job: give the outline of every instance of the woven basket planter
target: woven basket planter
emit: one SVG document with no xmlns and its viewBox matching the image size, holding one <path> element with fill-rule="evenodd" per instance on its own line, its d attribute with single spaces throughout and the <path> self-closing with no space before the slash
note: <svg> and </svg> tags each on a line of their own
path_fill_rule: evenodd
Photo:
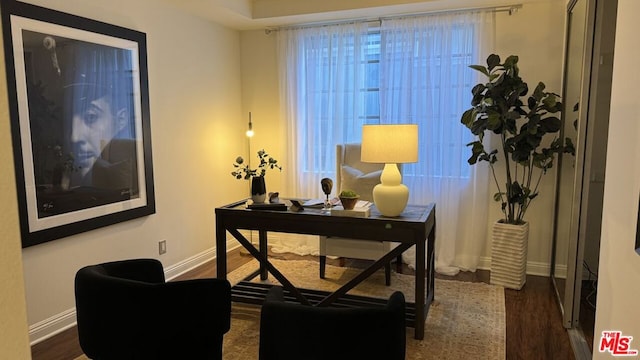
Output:
<svg viewBox="0 0 640 360">
<path fill-rule="evenodd" d="M 491 268 L 490 283 L 513 289 L 520 290 L 526 282 L 526 273 L 529 224 L 517 225 L 507 224 L 496 222 L 493 227 L 492 238 Z"/>
</svg>

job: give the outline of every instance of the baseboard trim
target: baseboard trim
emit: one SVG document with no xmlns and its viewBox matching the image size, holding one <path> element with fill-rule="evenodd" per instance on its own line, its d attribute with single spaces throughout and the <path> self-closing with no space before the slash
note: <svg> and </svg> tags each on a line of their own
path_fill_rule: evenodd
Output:
<svg viewBox="0 0 640 360">
<path fill-rule="evenodd" d="M 215 259 L 215 248 L 211 248 L 175 264 L 167 267 L 164 269 L 165 273 L 165 278 L 169 281 L 174 279 L 179 276 L 184 274 L 193 269 L 205 263 Z"/>
<path fill-rule="evenodd" d="M 216 248 L 211 248 L 173 265 L 165 268 L 165 278 L 169 281 L 202 265 L 205 263 L 216 259 Z M 236 241 L 227 241 L 227 252 L 234 250 L 241 245 Z"/>
<path fill-rule="evenodd" d="M 550 274 L 550 266 L 548 263 L 536 262 L 528 261 L 527 264 L 527 274 L 530 275 L 534 275 L 548 277 Z"/>
<path fill-rule="evenodd" d="M 76 313 L 75 308 L 66 310 L 49 318 L 29 326 L 29 331 L 30 345 L 32 346 L 58 334 L 76 325 Z"/>
<path fill-rule="evenodd" d="M 546 277 L 550 275 L 550 264 L 541 262 L 527 261 L 527 274 L 529 275 L 542 276 Z M 487 270 L 491 270 L 491 257 L 481 257 L 479 262 L 478 269 Z"/>
</svg>

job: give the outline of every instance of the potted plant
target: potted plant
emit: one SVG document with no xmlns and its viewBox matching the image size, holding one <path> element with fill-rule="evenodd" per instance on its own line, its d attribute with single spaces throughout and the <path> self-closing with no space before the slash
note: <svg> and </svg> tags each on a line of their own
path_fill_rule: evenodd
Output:
<svg viewBox="0 0 640 360">
<path fill-rule="evenodd" d="M 257 168 L 251 169 L 249 163 L 245 164 L 244 159 L 240 156 L 237 157 L 233 165 L 235 169 L 231 174 L 233 176 L 237 179 L 251 180 L 251 192 L 253 203 L 264 203 L 266 196 L 266 185 L 264 179 L 267 169 L 277 169 L 281 171 L 282 169 L 277 160 L 267 154 L 265 150 L 261 149 L 257 153 L 260 162 Z"/>
<path fill-rule="evenodd" d="M 519 77 L 518 56 L 509 56 L 502 64 L 499 55 L 492 54 L 487 59 L 487 66 L 477 65 L 469 66 L 485 75 L 489 81 L 478 84 L 472 89 L 471 107 L 462 114 L 461 122 L 476 136 L 476 140 L 468 144 L 471 148 L 472 154 L 468 161 L 472 165 L 482 162 L 488 162 L 492 176 L 498 190 L 492 198 L 500 203 L 504 218 L 494 223 L 492 253 L 491 282 L 509 287 L 520 289 L 524 284 L 526 277 L 526 255 L 528 236 L 528 223 L 524 221 L 524 217 L 531 203 L 538 195 L 538 189 L 542 176 L 552 167 L 555 156 L 560 152 L 574 153 L 574 146 L 568 138 L 564 143 L 557 137 L 550 142 L 546 141 L 546 135 L 558 133 L 561 127 L 561 120 L 556 114 L 561 112 L 563 106 L 557 94 L 545 91 L 545 84 L 540 81 L 529 96 L 529 86 Z M 498 136 L 500 142 L 499 149 L 486 149 L 483 141 L 486 133 L 491 132 Z M 504 162 L 504 187 L 500 185 L 494 164 L 501 158 Z M 511 258 L 505 258 L 509 253 Z"/>
<path fill-rule="evenodd" d="M 347 210 L 353 210 L 358 201 L 359 197 L 359 196 L 356 192 L 351 190 L 345 189 L 339 194 L 339 198 L 341 202 L 344 209 Z"/>
</svg>

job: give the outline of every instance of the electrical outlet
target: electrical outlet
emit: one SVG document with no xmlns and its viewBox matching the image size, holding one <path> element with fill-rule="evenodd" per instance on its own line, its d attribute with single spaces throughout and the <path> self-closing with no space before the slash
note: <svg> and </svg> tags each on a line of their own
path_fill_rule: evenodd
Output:
<svg viewBox="0 0 640 360">
<path fill-rule="evenodd" d="M 159 255 L 165 254 L 167 250 L 166 245 L 166 240 L 161 240 L 160 242 L 159 240 L 158 247 Z"/>
</svg>

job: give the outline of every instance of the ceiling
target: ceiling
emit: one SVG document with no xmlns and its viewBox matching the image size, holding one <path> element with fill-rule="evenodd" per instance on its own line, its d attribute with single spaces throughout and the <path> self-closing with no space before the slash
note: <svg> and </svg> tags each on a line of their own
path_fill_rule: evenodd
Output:
<svg viewBox="0 0 640 360">
<path fill-rule="evenodd" d="M 288 25 L 347 19 L 364 19 L 420 12 L 499 6 L 536 2 L 561 1 L 558 0 L 408 0 L 164 0 L 179 9 L 237 30 L 249 30 Z"/>
</svg>

